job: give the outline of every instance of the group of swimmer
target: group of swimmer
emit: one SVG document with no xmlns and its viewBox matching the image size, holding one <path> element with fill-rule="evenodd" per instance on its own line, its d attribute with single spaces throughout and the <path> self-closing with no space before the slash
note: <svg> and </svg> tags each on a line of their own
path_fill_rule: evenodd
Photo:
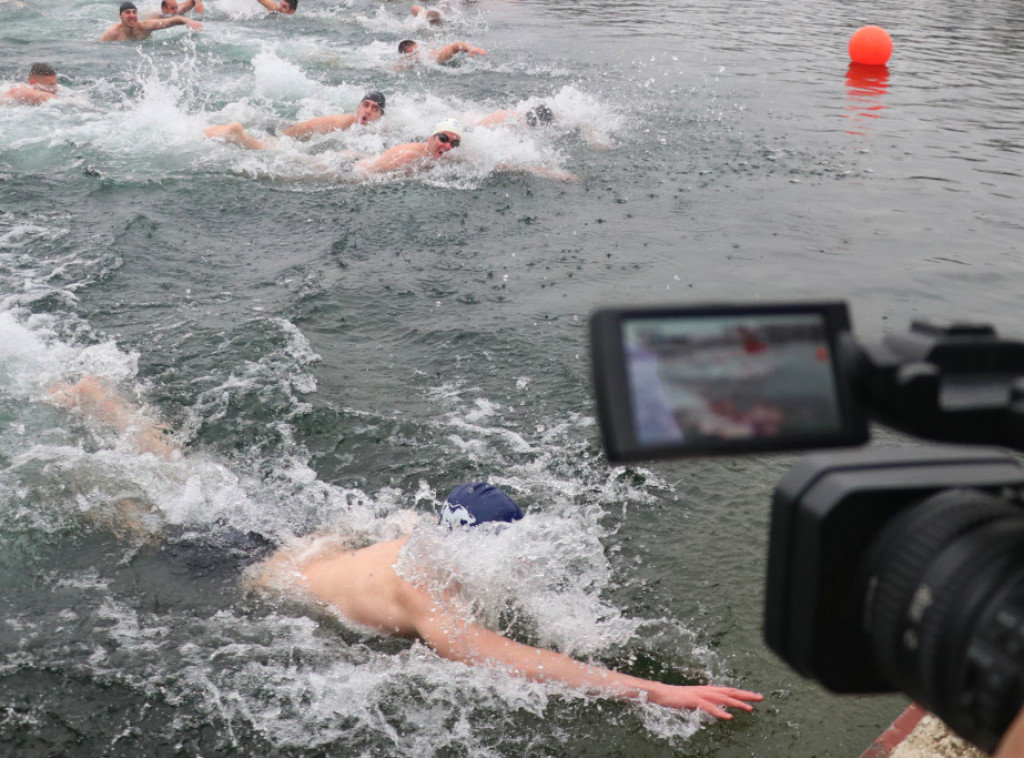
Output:
<svg viewBox="0 0 1024 758">
<path fill-rule="evenodd" d="M 431 168 L 462 143 L 465 129 L 459 119 L 448 117 L 435 123 L 426 140 L 395 145 L 376 156 L 354 155 L 353 172 L 356 177 L 397 172 L 410 173 Z M 103 42 L 144 40 L 157 30 L 183 25 L 194 31 L 202 30 L 202 24 L 183 15 L 191 12 L 202 14 L 205 9 L 202 0 L 162 0 L 160 11 L 140 20 L 137 7 L 129 0 L 119 8 L 120 21 L 108 28 L 100 38 Z M 314 135 L 366 126 L 380 120 L 385 114 L 386 98 L 381 92 L 373 91 L 364 96 L 353 114 L 344 113 L 318 117 L 297 123 L 281 131 L 281 136 L 296 140 L 305 140 Z M 53 68 L 45 63 L 35 63 L 31 68 L 27 83 L 15 86 L 0 95 L 0 101 L 34 105 L 57 98 L 57 76 Z M 460 40 L 424 52 L 416 41 L 407 38 L 398 44 L 399 65 L 413 64 L 423 56 L 436 64 L 444 64 L 461 53 L 471 57 L 487 55 L 487 50 Z M 500 124 L 538 126 L 552 123 L 555 116 L 548 106 L 542 104 L 525 111 L 502 109 L 475 120 L 473 126 L 492 127 Z M 275 137 L 259 138 L 247 133 L 240 121 L 208 127 L 204 132 L 207 137 L 222 140 L 251 150 L 260 150 L 277 145 Z M 493 168 L 500 171 L 527 172 L 561 181 L 578 181 L 580 177 L 570 172 L 541 165 L 527 166 L 500 163 Z M 445 23 L 440 10 L 413 4 L 411 15 L 435 28 Z M 299 0 L 256 0 L 271 12 L 290 15 L 295 13 Z M 584 134 L 592 145 L 600 146 L 585 129 Z"/>
<path fill-rule="evenodd" d="M 620 699 L 639 699 L 673 708 L 700 709 L 719 718 L 731 718 L 728 708 L 749 711 L 761 697 L 758 693 L 716 685 L 676 686 L 614 672 L 601 666 L 580 662 L 560 653 L 516 642 L 461 615 L 451 597 L 440 595 L 404 577 L 397 571 L 409 536 L 361 547 L 343 544 L 333 535 L 314 535 L 282 546 L 248 575 L 250 586 L 267 591 L 298 591 L 360 627 L 390 635 L 420 639 L 441 656 L 470 664 L 498 665 L 514 675 L 542 681 L 557 681 L 589 692 Z M 130 436 L 140 452 L 171 460 L 183 453 L 166 438 L 164 425 L 150 420 L 102 380 L 90 376 L 53 390 L 50 400 L 55 404 L 83 414 L 92 420 Z M 360 157 L 354 164 L 354 172 L 366 174 L 412 171 L 435 165 L 463 143 L 464 128 L 456 118 L 444 118 L 434 124 L 426 140 L 395 145 L 374 156 Z M 511 523 L 524 518 L 520 508 L 506 493 L 486 482 L 474 482 L 457 488 L 446 498 L 439 527 L 453 530 L 500 522 Z M 137 8 L 129 1 L 120 6 L 120 21 L 102 34 L 103 41 L 143 40 L 156 30 L 182 24 L 195 31 L 202 25 L 181 14 L 204 11 L 202 0 L 163 0 L 160 13 L 140 21 Z M 368 127 L 385 117 L 388 101 L 383 93 L 371 90 L 363 96 L 354 112 L 323 116 L 295 123 L 280 132 L 283 137 L 299 140 L 334 131 Z M 29 71 L 28 80 L 0 94 L 0 101 L 38 105 L 57 98 L 57 72 L 47 63 L 35 63 Z M 478 127 L 514 122 L 534 126 L 552 122 L 553 113 L 543 104 L 528 111 L 499 110 L 475 121 Z M 247 133 L 238 121 L 206 128 L 205 135 L 257 151 L 269 147 L 273 138 L 259 139 Z M 460 53 L 485 56 L 486 51 L 461 41 L 429 52 L 430 59 L 441 63 Z M 135 522 L 130 532 L 140 533 L 145 507 L 128 502 L 117 504 L 118 519 Z M 275 13 L 294 13 L 298 0 L 257 0 Z M 498 166 L 504 170 L 527 170 L 570 181 L 575 175 L 543 167 Z M 409 40 L 402 42 L 400 55 L 419 56 L 418 44 Z M 436 24 L 428 10 L 416 5 L 413 14 Z"/>
</svg>

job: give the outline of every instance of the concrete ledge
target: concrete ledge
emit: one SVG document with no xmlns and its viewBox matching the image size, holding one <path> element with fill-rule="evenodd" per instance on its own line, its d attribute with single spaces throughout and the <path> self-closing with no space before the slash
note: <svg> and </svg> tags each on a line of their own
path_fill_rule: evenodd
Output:
<svg viewBox="0 0 1024 758">
<path fill-rule="evenodd" d="M 859 758 L 986 758 L 984 753 L 956 735 L 940 720 L 915 703 L 910 705 L 874 743 Z"/>
</svg>

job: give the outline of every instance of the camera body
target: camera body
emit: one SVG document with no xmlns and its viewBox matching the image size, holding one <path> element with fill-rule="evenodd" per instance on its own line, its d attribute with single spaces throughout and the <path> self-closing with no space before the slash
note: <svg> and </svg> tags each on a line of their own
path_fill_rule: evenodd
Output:
<svg viewBox="0 0 1024 758">
<path fill-rule="evenodd" d="M 798 672 L 841 694 L 904 691 L 982 749 L 992 750 L 1024 701 L 1024 470 L 1014 457 L 993 447 L 944 447 L 871 448 L 814 453 L 800 460 L 774 488 L 763 630 L 768 645 Z M 606 452 L 610 461 L 855 446 L 868 441 L 868 419 L 935 441 L 1024 447 L 1024 343 L 1002 339 L 987 325 L 919 323 L 875 346 L 861 346 L 854 338 L 843 302 L 764 304 L 600 310 L 591 319 L 595 392 Z"/>
<path fill-rule="evenodd" d="M 997 449 L 939 447 L 874 449 L 811 455 L 799 462 L 778 484 L 773 495 L 764 623 L 766 643 L 797 671 L 840 693 L 904 691 L 985 750 L 992 750 L 1024 700 L 1024 509 L 1021 505 L 1024 471 L 1014 459 Z"/>
</svg>

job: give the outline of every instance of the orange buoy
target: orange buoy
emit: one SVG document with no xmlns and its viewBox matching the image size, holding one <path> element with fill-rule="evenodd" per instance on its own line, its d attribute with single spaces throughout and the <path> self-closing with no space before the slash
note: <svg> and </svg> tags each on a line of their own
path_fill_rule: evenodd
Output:
<svg viewBox="0 0 1024 758">
<path fill-rule="evenodd" d="M 885 65 L 891 56 L 893 45 L 890 35 L 883 29 L 877 26 L 866 26 L 857 30 L 850 38 L 849 47 L 850 58 L 853 62 L 865 65 L 880 66 Z"/>
</svg>

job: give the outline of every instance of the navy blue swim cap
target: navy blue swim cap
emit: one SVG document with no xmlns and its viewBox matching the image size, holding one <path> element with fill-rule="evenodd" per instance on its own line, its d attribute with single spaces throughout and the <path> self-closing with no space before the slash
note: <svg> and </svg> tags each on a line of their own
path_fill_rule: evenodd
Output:
<svg viewBox="0 0 1024 758">
<path fill-rule="evenodd" d="M 461 485 L 453 490 L 448 496 L 440 514 L 439 524 L 446 525 L 450 528 L 457 526 L 472 526 L 489 521 L 510 522 L 521 519 L 523 515 L 517 504 L 503 491 L 497 487 L 486 482 L 475 482 Z"/>
</svg>

